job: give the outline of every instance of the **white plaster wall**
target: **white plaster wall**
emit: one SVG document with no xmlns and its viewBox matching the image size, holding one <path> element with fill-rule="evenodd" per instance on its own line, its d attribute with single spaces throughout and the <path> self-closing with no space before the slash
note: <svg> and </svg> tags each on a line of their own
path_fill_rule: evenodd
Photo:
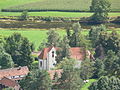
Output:
<svg viewBox="0 0 120 90">
<path fill-rule="evenodd" d="M 48 70 L 50 70 L 56 66 L 53 64 L 56 64 L 56 57 L 55 59 L 56 55 L 56 49 L 53 47 L 48 54 L 47 62 L 48 66 Z M 52 53 L 54 50 L 54 57 L 52 57 Z"/>
</svg>

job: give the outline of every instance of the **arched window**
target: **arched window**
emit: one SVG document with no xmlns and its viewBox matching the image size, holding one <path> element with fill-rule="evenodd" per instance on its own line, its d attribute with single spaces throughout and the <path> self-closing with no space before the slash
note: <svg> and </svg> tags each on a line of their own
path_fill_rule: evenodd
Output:
<svg viewBox="0 0 120 90">
<path fill-rule="evenodd" d="M 42 67 L 42 61 L 40 61 L 40 67 Z"/>
</svg>

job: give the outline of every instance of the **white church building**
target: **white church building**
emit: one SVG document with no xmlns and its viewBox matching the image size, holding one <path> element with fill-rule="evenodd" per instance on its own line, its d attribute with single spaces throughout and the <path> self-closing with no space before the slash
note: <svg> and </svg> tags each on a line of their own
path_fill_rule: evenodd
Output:
<svg viewBox="0 0 120 90">
<path fill-rule="evenodd" d="M 51 47 L 49 48 L 44 48 L 38 57 L 39 63 L 39 69 L 44 70 L 48 70 L 48 71 L 53 69 L 57 63 L 56 58 L 57 55 L 56 52 L 58 49 L 59 48 Z M 83 49 L 85 48 L 77 47 L 72 47 L 74 48 L 70 48 L 71 59 L 72 58 L 76 60 L 77 60 L 78 64 L 79 67 L 80 65 L 82 60 L 83 60 L 87 57 L 88 58 L 92 58 L 92 57 L 91 53 L 87 50 Z"/>
</svg>

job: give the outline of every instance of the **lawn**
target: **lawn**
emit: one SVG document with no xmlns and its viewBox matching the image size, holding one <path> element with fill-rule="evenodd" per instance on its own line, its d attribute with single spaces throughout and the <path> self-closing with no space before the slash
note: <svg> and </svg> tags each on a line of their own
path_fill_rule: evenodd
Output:
<svg viewBox="0 0 120 90">
<path fill-rule="evenodd" d="M 34 2 L 37 1 L 43 1 L 41 0 L 0 0 L 0 9 L 4 8 L 8 8 L 8 7 L 21 5 Z"/>
<path fill-rule="evenodd" d="M 2 35 L 4 37 L 8 36 L 14 33 L 21 33 L 22 36 L 23 34 L 23 36 L 28 38 L 33 44 L 34 42 L 34 44 L 36 48 L 36 50 L 37 50 L 41 42 L 46 39 L 47 35 L 45 34 L 49 31 L 47 30 L 40 30 L 26 29 L 20 29 L 16 30 L 4 29 L 0 29 L 0 35 Z M 65 35 L 65 31 L 63 30 L 57 30 L 57 31 L 61 36 Z"/>
<path fill-rule="evenodd" d="M 96 79 L 90 79 L 89 82 L 84 85 L 81 90 L 88 90 L 88 88 L 92 83 L 96 81 Z"/>
<path fill-rule="evenodd" d="M 7 0 L 5 1 L 1 0 L 4 2 L 2 6 L 2 8 L 8 8 L 5 10 L 18 10 L 16 11 L 23 10 L 32 10 L 36 11 L 41 10 L 45 10 L 47 11 L 52 10 L 67 11 L 65 10 L 70 11 L 87 11 L 91 10 L 89 8 L 91 4 L 91 1 L 93 0 L 75 0 L 77 1 L 73 0 L 41 0 L 43 1 L 39 0 L 40 1 L 36 0 L 29 0 L 29 3 L 28 2 L 28 0 Z M 109 0 L 111 4 L 111 11 L 120 11 L 120 0 Z M 11 4 L 7 1 L 10 1 L 14 3 L 15 4 Z M 25 4 L 26 2 L 27 4 Z M 6 2 L 8 3 L 5 3 Z"/>
<path fill-rule="evenodd" d="M 28 12 L 29 16 L 42 16 L 49 17 L 47 16 L 56 17 L 75 17 L 73 18 L 78 17 L 88 17 L 92 15 L 94 13 L 90 13 L 78 12 Z M 22 14 L 19 12 L 0 12 L 0 16 L 19 16 Z M 120 13 L 109 13 L 109 17 L 115 17 L 120 16 Z"/>
</svg>

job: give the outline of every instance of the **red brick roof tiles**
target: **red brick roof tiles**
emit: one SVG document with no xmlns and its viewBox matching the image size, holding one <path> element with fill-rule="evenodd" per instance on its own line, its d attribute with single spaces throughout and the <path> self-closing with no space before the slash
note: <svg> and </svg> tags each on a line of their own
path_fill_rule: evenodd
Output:
<svg viewBox="0 0 120 90">
<path fill-rule="evenodd" d="M 5 77 L 0 80 L 0 84 L 10 87 L 14 88 L 15 86 L 19 86 L 19 84 L 18 84 L 13 80 L 9 79 Z"/>
<path fill-rule="evenodd" d="M 19 76 L 20 75 L 27 75 L 29 72 L 29 70 L 27 66 L 22 67 L 14 68 L 0 70 L 0 79 L 2 79 L 4 77 Z"/>
<path fill-rule="evenodd" d="M 70 48 L 71 58 L 79 60 L 83 60 L 85 58 L 86 50 L 85 52 L 84 48 L 78 47 L 73 47 L 75 48 Z M 39 58 L 45 60 L 47 57 L 48 52 L 53 48 L 44 48 L 43 50 L 38 57 Z M 58 48 L 54 48 L 57 50 L 58 50 Z"/>
</svg>

